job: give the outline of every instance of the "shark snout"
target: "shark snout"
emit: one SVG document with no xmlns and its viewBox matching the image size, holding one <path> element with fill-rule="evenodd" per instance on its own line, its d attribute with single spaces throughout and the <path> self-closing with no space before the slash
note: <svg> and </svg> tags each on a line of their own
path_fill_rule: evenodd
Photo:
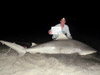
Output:
<svg viewBox="0 0 100 75">
<path fill-rule="evenodd" d="M 98 52 L 96 51 L 81 51 L 77 53 L 80 55 L 87 55 L 92 54 Z"/>
</svg>

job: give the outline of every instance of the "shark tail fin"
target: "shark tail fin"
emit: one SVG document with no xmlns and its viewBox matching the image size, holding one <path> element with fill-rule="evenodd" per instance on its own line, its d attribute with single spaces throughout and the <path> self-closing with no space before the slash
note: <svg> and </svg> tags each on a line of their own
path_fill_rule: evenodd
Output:
<svg viewBox="0 0 100 75">
<path fill-rule="evenodd" d="M 57 38 L 55 39 L 58 40 L 64 40 L 69 38 L 61 32 L 60 32 Z"/>
<path fill-rule="evenodd" d="M 4 44 L 9 47 L 16 51 L 19 55 L 19 56 L 23 56 L 26 52 L 25 48 L 22 46 L 15 43 L 8 42 L 6 41 L 0 40 L 1 43 Z"/>
</svg>

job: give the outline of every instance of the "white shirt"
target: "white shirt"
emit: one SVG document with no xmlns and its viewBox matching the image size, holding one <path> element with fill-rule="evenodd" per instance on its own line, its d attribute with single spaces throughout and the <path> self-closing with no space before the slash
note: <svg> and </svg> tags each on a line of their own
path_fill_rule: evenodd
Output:
<svg viewBox="0 0 100 75">
<path fill-rule="evenodd" d="M 64 26 L 62 30 L 63 33 L 67 35 L 68 38 L 72 38 L 70 33 L 68 25 L 64 24 Z M 53 34 L 52 39 L 56 39 L 58 36 L 58 34 Z M 53 27 L 61 27 L 61 24 L 58 24 Z"/>
</svg>

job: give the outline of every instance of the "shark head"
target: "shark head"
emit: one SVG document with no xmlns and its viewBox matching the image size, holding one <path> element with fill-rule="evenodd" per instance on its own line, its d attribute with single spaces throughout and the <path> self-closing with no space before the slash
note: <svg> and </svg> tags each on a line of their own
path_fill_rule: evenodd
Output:
<svg viewBox="0 0 100 75">
<path fill-rule="evenodd" d="M 98 52 L 95 50 L 84 50 L 86 51 L 81 50 L 81 51 L 77 53 L 80 55 L 87 55 L 92 54 Z"/>
</svg>

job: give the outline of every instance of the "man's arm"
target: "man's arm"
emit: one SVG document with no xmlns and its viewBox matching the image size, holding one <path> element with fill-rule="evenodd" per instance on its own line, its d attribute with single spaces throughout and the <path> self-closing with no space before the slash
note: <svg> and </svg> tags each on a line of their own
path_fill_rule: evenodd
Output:
<svg viewBox="0 0 100 75">
<path fill-rule="evenodd" d="M 69 28 L 66 24 L 66 30 L 65 34 L 67 34 L 68 38 L 72 38 L 71 34 L 69 30 Z"/>
<path fill-rule="evenodd" d="M 49 35 L 52 35 L 52 30 L 51 29 L 48 31 Z M 60 25 L 58 24 L 54 26 L 52 27 L 58 27 Z"/>
<path fill-rule="evenodd" d="M 49 35 L 52 35 L 52 33 L 51 29 L 48 31 Z"/>
</svg>

